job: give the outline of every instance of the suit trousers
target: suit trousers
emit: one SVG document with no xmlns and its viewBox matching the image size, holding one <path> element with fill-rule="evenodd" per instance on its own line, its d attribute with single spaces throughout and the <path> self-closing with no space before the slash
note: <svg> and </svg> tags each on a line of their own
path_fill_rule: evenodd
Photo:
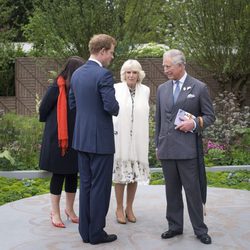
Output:
<svg viewBox="0 0 250 250">
<path fill-rule="evenodd" d="M 83 240 L 92 243 L 96 243 L 104 237 L 106 233 L 104 230 L 106 223 L 106 216 L 108 211 L 110 199 L 112 184 L 113 159 L 114 155 L 112 154 L 103 154 L 105 155 L 90 153 L 82 152 L 78 151 L 78 164 L 80 176 L 79 216 L 79 232 Z"/>
<path fill-rule="evenodd" d="M 184 209 L 182 193 L 182 187 L 183 185 L 186 197 L 188 211 L 189 215 L 195 235 L 201 235 L 208 232 L 207 227 L 204 222 L 202 201 L 199 181 L 198 164 L 197 159 L 188 159 L 186 160 L 161 160 L 164 176 L 166 182 L 165 189 L 166 187 L 167 210 L 166 217 L 168 221 L 169 229 L 176 231 L 183 232 L 183 215 Z"/>
</svg>

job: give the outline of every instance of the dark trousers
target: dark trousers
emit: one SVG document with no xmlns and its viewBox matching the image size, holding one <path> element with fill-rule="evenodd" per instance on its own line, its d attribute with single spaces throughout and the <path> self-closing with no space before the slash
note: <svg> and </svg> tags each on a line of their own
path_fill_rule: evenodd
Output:
<svg viewBox="0 0 250 250">
<path fill-rule="evenodd" d="M 83 240 L 92 243 L 97 242 L 104 237 L 106 233 L 104 230 L 106 223 L 106 216 L 108 211 L 110 199 L 112 183 L 113 159 L 113 154 L 104 155 L 89 153 L 82 152 L 78 152 L 78 164 L 80 176 L 80 186 L 79 209 L 79 232 Z"/>
<path fill-rule="evenodd" d="M 65 179 L 65 192 L 74 193 L 76 193 L 77 187 L 77 173 L 73 174 L 57 174 L 53 173 L 50 183 L 50 193 L 56 195 L 60 195 L 62 191 L 64 181 Z"/>
<path fill-rule="evenodd" d="M 161 160 L 164 176 L 166 181 L 166 185 L 167 211 L 166 215 L 168 222 L 170 231 L 171 230 L 183 232 L 183 209 L 182 186 L 184 187 L 189 215 L 193 228 L 195 235 L 201 235 L 208 232 L 207 226 L 204 224 L 203 209 L 200 187 L 199 182 L 199 177 L 198 170 L 197 159 L 190 159 L 186 160 Z"/>
</svg>

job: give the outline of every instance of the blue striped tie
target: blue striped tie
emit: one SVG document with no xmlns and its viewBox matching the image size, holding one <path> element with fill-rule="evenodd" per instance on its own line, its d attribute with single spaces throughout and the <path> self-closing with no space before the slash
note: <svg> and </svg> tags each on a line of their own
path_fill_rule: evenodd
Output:
<svg viewBox="0 0 250 250">
<path fill-rule="evenodd" d="M 176 85 L 175 90 L 173 95 L 174 101 L 174 105 L 176 103 L 178 96 L 180 92 L 180 88 L 179 83 L 181 83 L 177 80 L 175 83 Z"/>
</svg>

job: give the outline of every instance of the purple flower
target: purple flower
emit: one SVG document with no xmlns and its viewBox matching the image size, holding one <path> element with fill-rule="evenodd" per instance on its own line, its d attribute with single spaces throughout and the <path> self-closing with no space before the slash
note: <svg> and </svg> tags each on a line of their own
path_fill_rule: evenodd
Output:
<svg viewBox="0 0 250 250">
<path fill-rule="evenodd" d="M 225 150 L 225 146 L 224 145 L 216 144 L 218 143 L 213 143 L 213 142 L 209 140 L 207 144 L 207 150 L 212 149 L 214 149 Z"/>
</svg>

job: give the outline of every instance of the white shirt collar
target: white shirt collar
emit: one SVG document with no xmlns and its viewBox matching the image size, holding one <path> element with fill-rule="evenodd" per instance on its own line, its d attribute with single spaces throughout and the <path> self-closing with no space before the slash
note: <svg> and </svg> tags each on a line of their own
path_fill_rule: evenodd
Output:
<svg viewBox="0 0 250 250">
<path fill-rule="evenodd" d="M 182 77 L 179 81 L 179 84 L 182 86 L 186 79 L 187 75 L 186 70 L 184 74 Z M 176 81 L 175 79 L 174 84 Z"/>
<path fill-rule="evenodd" d="M 90 58 L 88 60 L 96 62 L 99 66 L 103 67 L 102 64 L 102 63 L 95 59 L 90 56 Z"/>
</svg>

